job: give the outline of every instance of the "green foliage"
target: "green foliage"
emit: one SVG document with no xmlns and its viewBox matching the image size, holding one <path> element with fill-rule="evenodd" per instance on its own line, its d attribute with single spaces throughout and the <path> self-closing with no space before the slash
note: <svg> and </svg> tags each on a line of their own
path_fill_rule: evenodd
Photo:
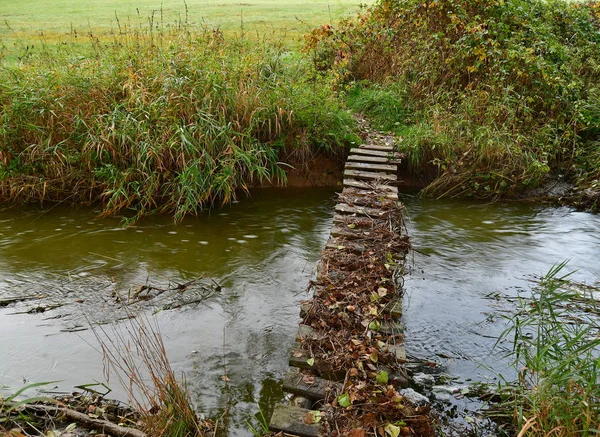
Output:
<svg viewBox="0 0 600 437">
<path fill-rule="evenodd" d="M 133 220 L 152 212 L 173 213 L 176 220 L 216 203 L 233 200 L 238 191 L 265 180 L 286 181 L 281 161 L 298 149 L 312 153 L 334 153 L 355 139 L 352 118 L 338 105 L 326 80 L 313 80 L 312 67 L 308 62 L 268 44 L 228 43 L 217 33 L 194 34 L 185 30 L 174 30 L 167 34 L 130 36 L 113 44 L 93 43 L 93 56 L 48 53 L 0 71 L 0 196 L 3 200 L 101 202 L 107 215 L 132 209 Z"/>
<path fill-rule="evenodd" d="M 355 111 L 365 114 L 369 119 L 375 128 L 383 130 L 396 130 L 405 123 L 407 115 L 407 111 L 404 105 L 405 97 L 405 92 L 396 84 L 392 84 L 385 88 L 376 85 L 372 86 L 365 84 L 356 84 L 348 91 L 346 100 L 349 107 Z"/>
<path fill-rule="evenodd" d="M 596 146 L 600 124 L 600 103 L 597 88 L 600 78 L 600 35 L 595 4 L 575 5 L 558 0 L 393 0 L 381 0 L 376 6 L 352 20 L 343 21 L 338 28 L 318 29 L 307 40 L 310 53 L 335 53 L 329 63 L 341 85 L 360 80 L 364 96 L 365 80 L 374 84 L 368 92 L 373 100 L 380 93 L 400 94 L 392 103 L 410 110 L 401 118 L 417 136 L 401 143 L 415 172 L 428 165 L 436 168 L 438 177 L 427 189 L 428 194 L 493 198 L 537 185 L 552 171 L 567 173 L 583 181 L 598 175 L 598 167 L 581 168 Z M 350 92 L 351 107 L 369 111 L 367 102 L 358 103 Z"/>
<path fill-rule="evenodd" d="M 18 417 L 18 420 L 27 421 L 31 419 L 27 415 L 20 411 L 21 407 L 30 404 L 38 402 L 56 402 L 55 400 L 47 397 L 39 397 L 39 396 L 20 399 L 21 395 L 26 391 L 35 388 L 49 385 L 59 381 L 48 381 L 46 382 L 34 383 L 28 384 L 22 387 L 10 396 L 5 397 L 4 398 L 0 392 L 0 432 L 3 428 L 4 424 L 10 424 L 13 420 L 10 416 L 15 413 Z"/>
<path fill-rule="evenodd" d="M 597 354 L 600 349 L 599 324 L 600 311 L 592 290 L 585 290 L 569 282 L 568 275 L 560 275 L 566 262 L 553 267 L 541 281 L 530 299 L 520 299 L 516 314 L 508 319 L 509 327 L 498 341 L 508 340 L 513 343 L 512 355 L 514 368 L 518 371 L 518 379 L 515 384 L 505 382 L 500 384 L 500 390 L 505 396 L 502 407 L 510 413 L 520 435 L 535 436 L 591 436 L 600 433 L 600 359 Z"/>
<path fill-rule="evenodd" d="M 264 436 L 269 435 L 269 422 L 266 417 L 260 405 L 257 405 L 259 411 L 254 415 L 254 419 L 256 419 L 257 425 L 253 425 L 250 420 L 246 420 L 246 424 L 248 428 L 252 433 L 256 437 L 260 437 Z"/>
</svg>

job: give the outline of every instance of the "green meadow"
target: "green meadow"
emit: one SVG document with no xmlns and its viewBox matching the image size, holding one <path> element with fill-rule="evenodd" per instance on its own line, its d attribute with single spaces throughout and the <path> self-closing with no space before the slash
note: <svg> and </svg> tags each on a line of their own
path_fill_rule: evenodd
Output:
<svg viewBox="0 0 600 437">
<path fill-rule="evenodd" d="M 258 36 L 291 42 L 296 42 L 314 27 L 326 23 L 334 22 L 357 11 L 361 2 L 357 0 L 315 0 L 297 1 L 251 0 L 244 2 L 233 0 L 89 0 L 52 0 L 3 0 L 0 5 L 0 36 L 7 46 L 22 43 L 74 42 L 75 35 L 82 36 L 92 34 L 98 37 L 110 36 L 120 32 L 146 27 L 152 22 L 159 27 L 177 26 L 184 23 L 197 28 L 221 29 L 222 33 L 240 35 L 244 33 L 251 37 Z"/>
</svg>

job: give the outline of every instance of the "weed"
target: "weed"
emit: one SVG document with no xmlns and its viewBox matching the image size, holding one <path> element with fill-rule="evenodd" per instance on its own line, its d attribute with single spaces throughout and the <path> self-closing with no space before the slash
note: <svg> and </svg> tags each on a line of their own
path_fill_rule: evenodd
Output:
<svg viewBox="0 0 600 437">
<path fill-rule="evenodd" d="M 530 299 L 520 299 L 517 314 L 508 318 L 509 326 L 498 341 L 509 340 L 513 343 L 513 365 L 518 372 L 518 380 L 514 383 L 504 381 L 499 388 L 505 397 L 500 410 L 509 412 L 519 435 L 538 436 L 586 436 L 597 435 L 600 430 L 600 360 L 598 356 L 600 349 L 600 329 L 598 305 L 593 294 L 589 294 L 569 282 L 569 274 L 562 275 L 566 262 L 555 266 L 542 278 Z"/>
<path fill-rule="evenodd" d="M 33 388 L 46 386 L 59 381 L 48 381 L 46 382 L 32 383 L 24 386 L 9 396 L 5 397 L 4 398 L 0 392 L 0 430 L 3 430 L 3 425 L 15 425 L 21 423 L 28 424 L 32 419 L 25 413 L 21 411 L 21 408 L 26 405 L 38 402 L 56 402 L 55 400 L 47 397 L 36 396 L 23 399 L 19 399 L 24 392 Z"/>
<path fill-rule="evenodd" d="M 256 419 L 257 424 L 253 424 L 250 419 L 246 420 L 246 424 L 248 428 L 252 433 L 256 437 L 261 437 L 269 434 L 269 422 L 260 406 L 261 405 L 257 405 L 258 411 L 253 418 Z"/>
<path fill-rule="evenodd" d="M 131 316 L 124 332 L 115 327 L 110 334 L 100 327 L 93 327 L 94 334 L 101 346 L 104 358 L 106 378 L 116 376 L 123 389 L 128 393 L 131 404 L 139 412 L 144 431 L 149 435 L 160 437 L 192 437 L 203 436 L 209 424 L 198 417 L 193 407 L 184 381 L 179 381 L 170 365 L 157 323 L 142 316 L 135 317 Z"/>
<path fill-rule="evenodd" d="M 129 223 L 150 212 L 172 213 L 176 220 L 215 204 L 228 202 L 250 186 L 266 181 L 285 181 L 285 163 L 280 162 L 297 150 L 307 150 L 311 153 L 339 153 L 348 143 L 357 139 L 353 132 L 353 119 L 339 106 L 326 80 L 312 80 L 311 67 L 307 61 L 285 53 L 277 46 L 225 41 L 221 35 L 211 32 L 196 34 L 186 28 L 158 34 L 127 34 L 111 45 L 91 39 L 91 56 L 76 56 L 72 53 L 33 57 L 20 65 L 2 70 L 0 76 L 0 199 L 24 202 L 66 201 L 102 204 L 104 215 L 129 212 Z"/>
</svg>

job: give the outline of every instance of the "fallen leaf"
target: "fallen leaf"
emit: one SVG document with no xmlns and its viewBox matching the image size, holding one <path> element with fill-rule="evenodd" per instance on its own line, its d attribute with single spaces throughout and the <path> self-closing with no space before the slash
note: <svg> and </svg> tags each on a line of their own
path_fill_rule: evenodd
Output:
<svg viewBox="0 0 600 437">
<path fill-rule="evenodd" d="M 314 384 L 316 380 L 315 376 L 305 374 L 302 378 L 303 383 L 308 384 Z"/>
<path fill-rule="evenodd" d="M 387 435 L 389 435 L 391 437 L 398 437 L 400 434 L 400 427 L 397 426 L 390 423 L 391 424 L 387 424 L 384 429 Z"/>
<path fill-rule="evenodd" d="M 306 359 L 307 364 L 312 367 L 314 365 L 315 361 L 313 357 Z"/>
<path fill-rule="evenodd" d="M 350 431 L 348 434 L 349 437 L 365 437 L 366 435 L 366 431 L 363 429 L 353 428 L 355 429 L 350 430 Z"/>
<path fill-rule="evenodd" d="M 319 411 L 310 411 L 304 415 L 304 423 L 309 424 L 318 424 L 321 420 L 321 412 Z"/>
<path fill-rule="evenodd" d="M 388 382 L 388 374 L 386 371 L 382 370 L 377 374 L 376 379 L 376 381 L 381 384 L 387 384 Z"/>
<path fill-rule="evenodd" d="M 374 320 L 369 323 L 369 329 L 375 331 L 379 331 L 381 328 L 381 322 L 378 321 L 378 320 Z"/>
<path fill-rule="evenodd" d="M 350 397 L 348 393 L 343 393 L 342 395 L 338 396 L 337 401 L 340 406 L 345 408 L 350 406 L 351 404 L 351 402 Z"/>
</svg>

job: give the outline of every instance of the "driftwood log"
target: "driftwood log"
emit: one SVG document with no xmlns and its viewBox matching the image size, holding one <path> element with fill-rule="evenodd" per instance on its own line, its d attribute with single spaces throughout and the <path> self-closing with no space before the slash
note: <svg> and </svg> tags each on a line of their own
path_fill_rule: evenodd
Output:
<svg viewBox="0 0 600 437">
<path fill-rule="evenodd" d="M 95 418 L 93 418 L 83 413 L 68 408 L 37 404 L 29 404 L 23 406 L 26 410 L 38 412 L 43 412 L 51 414 L 63 414 L 68 418 L 87 427 L 99 430 L 110 434 L 117 437 L 147 437 L 146 433 L 136 429 L 120 426 L 109 421 Z"/>
</svg>

